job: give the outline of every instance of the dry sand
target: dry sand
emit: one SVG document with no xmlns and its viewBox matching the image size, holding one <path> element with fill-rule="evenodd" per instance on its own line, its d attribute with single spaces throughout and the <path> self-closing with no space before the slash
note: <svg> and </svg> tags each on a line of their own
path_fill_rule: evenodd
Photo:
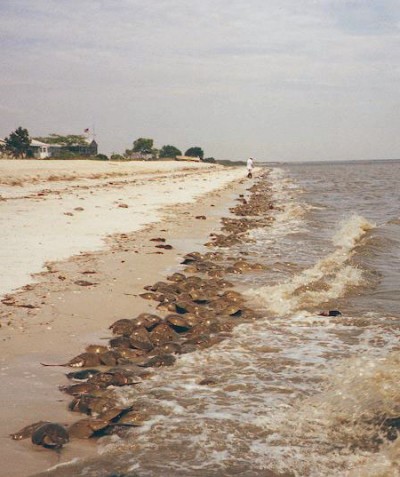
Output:
<svg viewBox="0 0 400 477">
<path fill-rule="evenodd" d="M 2 378 L 0 424 L 2 443 L 0 454 L 2 465 L 1 475 L 9 477 L 24 477 L 77 457 L 84 457 L 96 452 L 96 443 L 91 441 L 72 441 L 58 455 L 48 450 L 34 447 L 29 440 L 14 442 L 7 435 L 26 425 L 39 420 L 49 420 L 69 424 L 82 417 L 66 410 L 71 398 L 59 392 L 58 386 L 68 382 L 64 375 L 70 368 L 40 366 L 40 362 L 63 363 L 79 353 L 90 343 L 105 343 L 110 336 L 108 326 L 119 318 L 135 316 L 143 311 L 154 311 L 154 304 L 137 297 L 144 287 L 166 277 L 172 271 L 179 270 L 180 257 L 189 251 L 202 249 L 211 231 L 218 229 L 220 216 L 226 215 L 235 198 L 248 185 L 243 168 L 225 168 L 218 166 L 177 162 L 116 164 L 84 161 L 0 161 L 0 216 L 1 274 L 0 333 L 1 345 L 0 370 Z M 150 238 L 164 237 L 173 250 L 158 249 Z M 108 176 L 117 169 L 119 176 Z M 32 281 L 29 274 L 39 272 Z M 206 220 L 195 218 L 204 215 Z M 82 280 L 91 284 L 82 285 Z"/>
</svg>

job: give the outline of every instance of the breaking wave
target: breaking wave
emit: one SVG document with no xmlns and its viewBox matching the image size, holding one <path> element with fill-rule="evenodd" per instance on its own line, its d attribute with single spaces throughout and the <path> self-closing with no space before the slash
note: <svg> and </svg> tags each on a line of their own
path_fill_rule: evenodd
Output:
<svg viewBox="0 0 400 477">
<path fill-rule="evenodd" d="M 332 243 L 335 248 L 333 252 L 327 255 L 317 262 L 314 266 L 303 271 L 285 283 L 248 290 L 247 295 L 256 299 L 271 312 L 282 315 L 287 315 L 298 310 L 316 306 L 329 300 L 343 296 L 349 287 L 360 285 L 362 281 L 362 271 L 351 264 L 350 260 L 356 247 L 367 232 L 375 227 L 363 217 L 354 215 L 342 222 L 338 232 L 332 237 Z"/>
</svg>

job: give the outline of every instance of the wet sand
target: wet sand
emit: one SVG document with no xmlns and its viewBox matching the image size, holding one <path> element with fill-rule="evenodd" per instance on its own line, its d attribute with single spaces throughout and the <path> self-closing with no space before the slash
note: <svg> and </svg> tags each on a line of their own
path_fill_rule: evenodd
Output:
<svg viewBox="0 0 400 477">
<path fill-rule="evenodd" d="M 21 174 L 24 185 L 3 184 L 2 193 L 5 203 L 18 200 L 26 204 L 61 195 L 62 211 L 77 189 L 89 186 L 99 205 L 102 197 L 117 189 L 128 207 L 118 207 L 122 202 L 106 202 L 103 209 L 110 208 L 110 216 L 139 209 L 143 215 L 148 209 L 150 214 L 135 226 L 127 221 L 104 242 L 100 245 L 89 240 L 85 245 L 85 250 L 65 260 L 48 262 L 45 270 L 35 277 L 34 281 L 16 292 L 5 294 L 0 307 L 1 371 L 3 382 L 0 392 L 2 407 L 0 414 L 2 473 L 10 477 L 24 477 L 42 471 L 57 464 L 97 453 L 95 441 L 72 441 L 58 454 L 42 448 L 35 448 L 29 440 L 14 442 L 7 436 L 26 425 L 39 420 L 46 420 L 69 424 L 80 418 L 66 409 L 70 398 L 59 391 L 58 386 L 68 383 L 64 373 L 71 369 L 60 367 L 42 367 L 39 362 L 62 363 L 82 352 L 87 344 L 105 344 L 110 335 L 108 327 L 113 321 L 122 318 L 132 318 L 144 311 L 151 311 L 153 305 L 138 296 L 145 286 L 162 279 L 172 271 L 179 270 L 180 257 L 189 251 L 202 249 L 211 231 L 218 230 L 220 217 L 227 214 L 237 194 L 243 192 L 247 185 L 242 179 L 244 171 L 229 172 L 231 180 L 218 182 L 217 177 L 226 176 L 227 170 L 202 165 L 171 163 L 176 170 L 171 172 L 167 163 L 156 164 L 161 169 L 155 170 L 153 164 L 142 163 L 132 179 L 132 170 L 120 178 L 127 183 L 109 184 L 109 177 L 93 177 L 105 164 L 94 163 L 96 171 L 88 170 L 80 178 L 74 177 L 65 188 L 65 176 L 73 172 L 61 170 L 69 165 L 62 164 L 58 172 L 63 179 L 50 180 L 53 188 L 44 195 L 36 195 L 49 187 L 48 171 L 44 172 L 45 161 L 34 161 L 43 168 L 39 173 L 21 173 L 22 167 L 17 161 L 8 161 L 21 169 L 8 174 L 7 181 Z M 143 187 L 140 193 L 150 198 L 160 197 L 161 201 L 178 190 L 182 191 L 161 211 L 155 200 L 151 206 L 142 201 L 140 207 L 135 207 L 123 193 L 136 187 Z M 201 181 L 207 184 L 208 193 L 199 188 L 201 199 L 193 203 L 193 172 L 199 187 Z M 163 237 L 174 248 L 170 250 L 158 249 L 151 238 Z M 96 230 L 96 240 L 102 241 L 104 237 L 99 237 L 100 231 Z M 21 199 L 12 199 L 12 194 L 21 196 Z M 80 228 L 87 229 L 90 225 L 83 223 Z M 133 182 L 141 177 L 144 183 Z M 73 220 L 76 215 L 68 216 L 68 221 Z M 39 175 L 39 179 L 29 180 Z M 212 190 L 222 185 L 222 189 Z"/>
</svg>

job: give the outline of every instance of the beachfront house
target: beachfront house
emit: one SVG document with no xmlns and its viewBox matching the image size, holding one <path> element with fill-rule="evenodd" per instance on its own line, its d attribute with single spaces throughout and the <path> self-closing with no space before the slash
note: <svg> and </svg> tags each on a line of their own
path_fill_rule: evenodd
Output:
<svg viewBox="0 0 400 477">
<path fill-rule="evenodd" d="M 62 157 L 68 157 L 69 154 L 73 156 L 96 156 L 98 153 L 98 147 L 97 142 L 93 140 L 84 144 L 71 144 L 67 146 L 59 144 L 49 144 L 32 138 L 30 146 L 31 153 L 34 158 L 44 159 Z"/>
<path fill-rule="evenodd" d="M 129 154 L 127 151 L 125 155 L 128 159 L 137 160 L 147 161 L 153 159 L 153 154 L 151 153 L 137 152 L 133 152 L 129 151 Z"/>
<path fill-rule="evenodd" d="M 49 144 L 39 141 L 35 139 L 31 139 L 30 148 L 32 152 L 32 156 L 35 158 L 43 159 L 55 157 L 59 157 L 62 149 L 61 145 L 53 144 Z"/>
<path fill-rule="evenodd" d="M 63 147 L 63 151 L 68 152 L 70 152 L 78 156 L 96 156 L 98 153 L 98 146 L 97 142 L 93 139 L 90 143 L 88 142 L 85 144 L 74 144 L 67 146 Z"/>
</svg>

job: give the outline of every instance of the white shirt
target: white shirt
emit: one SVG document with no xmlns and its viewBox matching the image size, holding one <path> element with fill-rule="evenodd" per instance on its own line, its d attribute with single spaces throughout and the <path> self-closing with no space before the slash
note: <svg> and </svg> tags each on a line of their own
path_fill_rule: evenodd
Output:
<svg viewBox="0 0 400 477">
<path fill-rule="evenodd" d="M 251 158 L 250 157 L 247 161 L 247 168 L 248 170 L 252 170 L 254 166 L 253 159 Z"/>
</svg>

